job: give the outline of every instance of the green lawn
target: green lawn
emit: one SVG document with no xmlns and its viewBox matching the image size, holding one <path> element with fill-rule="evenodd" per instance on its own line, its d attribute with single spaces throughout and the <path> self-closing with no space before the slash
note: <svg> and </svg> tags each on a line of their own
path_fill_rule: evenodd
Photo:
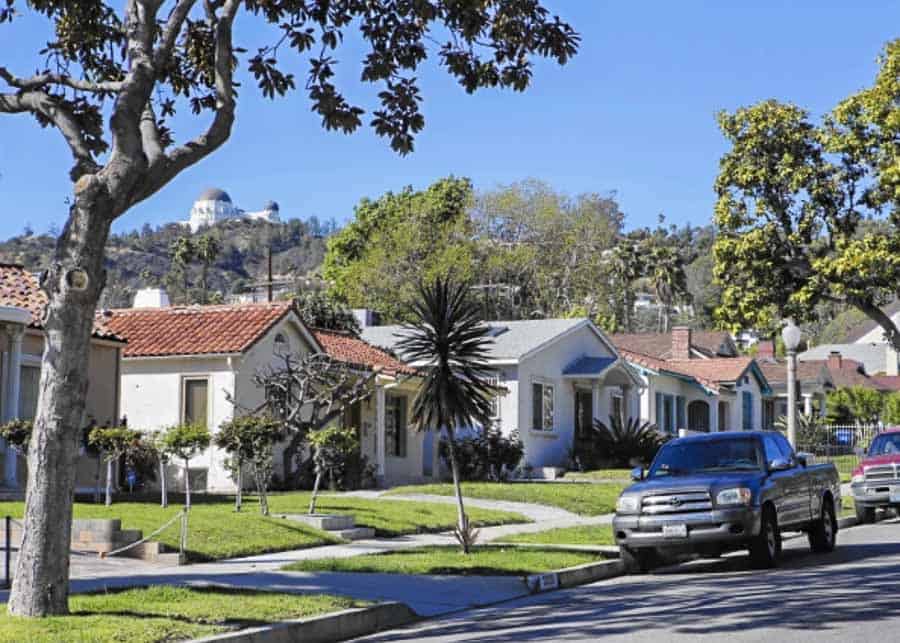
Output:
<svg viewBox="0 0 900 643">
<path fill-rule="evenodd" d="M 611 525 L 583 525 L 570 527 L 553 529 L 540 532 L 519 534 L 503 537 L 497 540 L 506 543 L 543 544 L 576 545 L 615 545 Z"/>
<path fill-rule="evenodd" d="M 614 512 L 616 500 L 624 485 L 610 483 L 604 485 L 543 482 L 525 483 L 498 483 L 476 482 L 463 484 L 463 497 L 513 501 L 554 506 L 582 515 L 599 515 Z M 452 484 L 430 484 L 398 487 L 390 490 L 389 494 L 428 494 L 449 496 L 454 494 Z"/>
<path fill-rule="evenodd" d="M 854 501 L 852 496 L 842 496 L 842 511 L 839 517 L 855 516 L 855 506 Z"/>
<path fill-rule="evenodd" d="M 612 469 L 603 469 L 580 472 L 576 471 L 568 472 L 564 476 L 566 480 L 596 482 L 594 481 L 605 482 L 611 481 L 620 482 L 626 482 L 630 481 L 630 469 L 625 469 L 616 468 Z"/>
<path fill-rule="evenodd" d="M 504 575 L 521 576 L 565 568 L 602 559 L 599 555 L 587 552 L 576 552 L 545 549 L 492 547 L 477 547 L 468 555 L 462 554 L 457 546 L 432 546 L 380 554 L 365 555 L 350 557 L 299 561 L 285 567 L 285 571 L 323 571 L 451 575 Z"/>
<path fill-rule="evenodd" d="M 14 643 L 25 641 L 32 643 L 66 642 L 71 641 L 88 642 L 127 641 L 131 643 L 147 643 L 183 641 L 222 632 L 259 626 L 278 621 L 312 616 L 364 605 L 349 598 L 325 595 L 296 595 L 214 588 L 189 588 L 166 586 L 155 586 L 103 594 L 73 595 L 70 599 L 70 616 L 39 619 L 27 619 L 8 616 L 4 608 L 0 617 L 0 641 Z"/>
<path fill-rule="evenodd" d="M 270 495 L 270 517 L 260 516 L 254 498 L 247 498 L 242 513 L 233 512 L 233 499 L 226 496 L 195 496 L 189 519 L 188 551 L 192 561 L 212 560 L 324 545 L 338 541 L 324 532 L 277 516 L 284 513 L 306 513 L 310 494 L 304 491 Z M 325 494 L 318 502 L 318 512 L 349 513 L 355 515 L 358 525 L 373 527 L 378 535 L 388 536 L 448 529 L 457 522 L 454 506 L 437 503 L 419 503 L 365 499 Z M 121 518 L 123 529 L 141 529 L 146 536 L 181 510 L 181 505 L 173 504 L 163 510 L 156 501 L 149 499 L 145 502 L 116 502 L 110 508 L 100 504 L 77 502 L 74 509 L 75 518 Z M 527 522 L 526 517 L 505 512 L 471 509 L 471 520 L 481 525 Z M 179 525 L 177 521 L 156 538 L 165 544 L 177 550 Z M 0 516 L 8 514 L 19 519 L 23 513 L 23 502 L 0 502 Z"/>
</svg>

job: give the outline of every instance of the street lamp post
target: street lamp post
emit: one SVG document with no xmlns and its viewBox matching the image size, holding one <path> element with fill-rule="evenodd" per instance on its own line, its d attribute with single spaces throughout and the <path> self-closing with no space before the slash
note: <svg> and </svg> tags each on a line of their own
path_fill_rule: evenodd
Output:
<svg viewBox="0 0 900 643">
<path fill-rule="evenodd" d="M 788 407 L 787 424 L 787 437 L 792 447 L 796 449 L 797 404 L 796 355 L 802 336 L 801 330 L 795 325 L 792 319 L 788 319 L 787 324 L 782 331 L 782 335 L 787 355 L 787 403 Z"/>
</svg>

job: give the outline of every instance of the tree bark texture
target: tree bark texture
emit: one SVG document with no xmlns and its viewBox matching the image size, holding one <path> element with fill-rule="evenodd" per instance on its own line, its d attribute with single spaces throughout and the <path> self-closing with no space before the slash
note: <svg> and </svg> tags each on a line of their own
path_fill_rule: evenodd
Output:
<svg viewBox="0 0 900 643">
<path fill-rule="evenodd" d="M 76 185 L 76 198 L 67 223 L 58 241 L 54 261 L 42 277 L 42 285 L 49 298 L 44 320 L 45 342 L 33 435 L 28 452 L 28 474 L 22 545 L 17 559 L 8 608 L 9 613 L 20 616 L 41 616 L 68 613 L 69 552 L 76 466 L 87 387 L 88 364 L 95 308 L 104 284 L 103 256 L 109 230 L 111 203 L 104 186 L 90 177 Z"/>
<path fill-rule="evenodd" d="M 164 460 L 160 459 L 160 480 L 161 502 L 161 507 L 165 508 L 168 507 L 167 484 L 167 468 Z"/>
</svg>

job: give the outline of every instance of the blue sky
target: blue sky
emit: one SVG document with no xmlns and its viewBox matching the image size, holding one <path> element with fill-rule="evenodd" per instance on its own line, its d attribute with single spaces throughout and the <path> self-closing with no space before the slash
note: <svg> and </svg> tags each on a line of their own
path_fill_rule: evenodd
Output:
<svg viewBox="0 0 900 643">
<path fill-rule="evenodd" d="M 886 40 L 900 36 L 900 0 L 825 2 L 699 2 L 609 3 L 590 0 L 545 0 L 546 5 L 577 27 L 583 38 L 580 54 L 564 68 L 545 62 L 538 65 L 533 86 L 524 94 L 489 90 L 469 96 L 433 62 L 420 69 L 426 129 L 417 139 L 416 152 L 404 158 L 366 128 L 351 136 L 323 131 L 301 92 L 274 103 L 260 97 L 246 83 L 233 137 L 218 153 L 183 174 L 158 194 L 124 215 L 114 229 L 123 230 L 185 218 L 195 195 L 210 185 L 226 189 L 239 207 L 258 210 L 268 198 L 280 202 L 282 215 L 347 221 L 357 200 L 411 185 L 420 188 L 445 175 L 470 176 L 477 188 L 488 189 L 532 176 L 567 192 L 615 192 L 630 226 L 654 225 L 659 212 L 675 223 L 708 223 L 714 200 L 712 185 L 725 144 L 714 123 L 715 113 L 768 98 L 788 99 L 820 115 L 842 98 L 872 82 L 877 67 L 875 58 Z M 71 187 L 67 179 L 70 158 L 57 132 L 39 129 L 29 117 L 0 116 L 0 237 L 20 233 L 27 222 L 38 232 L 63 223 Z M 0 28 L 0 62 L 25 75 L 37 66 L 32 41 L 46 38 L 43 23 L 28 19 Z M 339 76 L 350 95 L 372 108 L 376 89 L 355 85 L 360 51 L 354 42 L 338 57 L 345 62 Z M 245 19 L 237 25 L 238 38 L 259 39 L 257 27 Z M 185 115 L 175 124 L 178 132 L 189 133 L 199 126 Z"/>
</svg>

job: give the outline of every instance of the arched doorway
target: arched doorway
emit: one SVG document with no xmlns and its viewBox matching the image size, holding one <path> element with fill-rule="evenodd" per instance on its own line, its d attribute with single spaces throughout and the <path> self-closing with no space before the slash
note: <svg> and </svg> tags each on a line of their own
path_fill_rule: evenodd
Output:
<svg viewBox="0 0 900 643">
<path fill-rule="evenodd" d="M 697 431 L 710 432 L 710 409 L 708 403 L 702 400 L 694 400 L 688 404 L 688 428 L 693 431 Z"/>
</svg>

